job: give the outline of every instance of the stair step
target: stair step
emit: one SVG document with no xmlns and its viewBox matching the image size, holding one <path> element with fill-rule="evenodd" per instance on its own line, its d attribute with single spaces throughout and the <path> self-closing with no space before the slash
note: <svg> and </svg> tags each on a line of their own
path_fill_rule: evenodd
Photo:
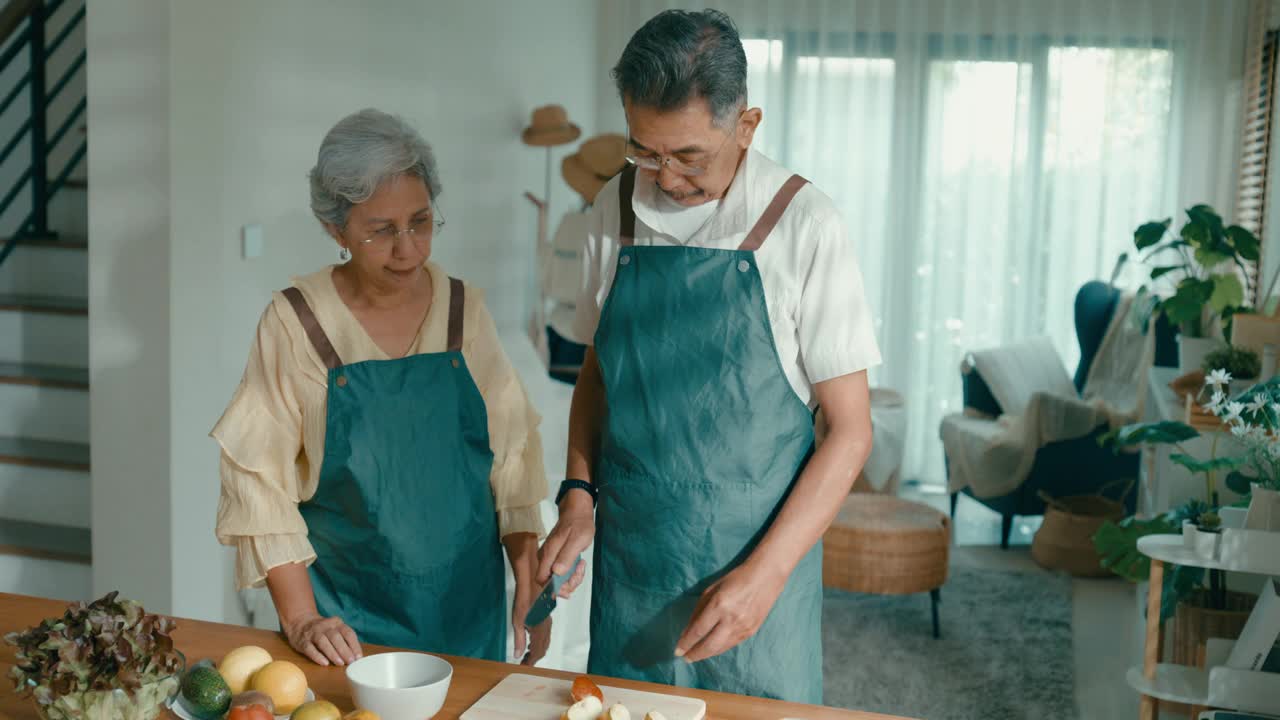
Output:
<svg viewBox="0 0 1280 720">
<path fill-rule="evenodd" d="M 72 250 L 87 250 L 87 238 L 67 235 L 58 236 L 36 237 L 25 238 L 19 242 L 19 246 L 38 247 Z M 9 240 L 5 237 L 4 241 Z"/>
<path fill-rule="evenodd" d="M 0 383 L 5 384 L 30 385 L 46 387 L 87 390 L 89 386 L 88 369 L 47 365 L 6 363 L 0 362 Z"/>
<path fill-rule="evenodd" d="M 86 299 L 40 295 L 18 294 L 0 294 L 0 311 L 11 311 L 67 315 L 88 316 L 88 304 Z"/>
<path fill-rule="evenodd" d="M 0 463 L 88 472 L 90 468 L 90 447 L 86 444 L 62 442 L 25 438 L 0 437 Z"/>
<path fill-rule="evenodd" d="M 13 555 L 90 565 L 92 556 L 91 532 L 87 529 L 62 527 L 11 520 L 0 520 L 0 555 Z"/>
</svg>

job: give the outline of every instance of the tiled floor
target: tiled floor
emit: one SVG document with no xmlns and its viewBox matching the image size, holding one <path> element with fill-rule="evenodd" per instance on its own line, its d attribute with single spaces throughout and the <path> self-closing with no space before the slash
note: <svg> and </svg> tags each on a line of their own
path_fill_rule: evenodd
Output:
<svg viewBox="0 0 1280 720">
<path fill-rule="evenodd" d="M 1125 681 L 1127 668 L 1141 659 L 1141 619 L 1138 609 L 1135 586 L 1118 578 L 1101 580 L 1073 579 L 1073 646 L 1077 704 L 1081 720 L 1129 720 L 1138 716 L 1138 698 Z M 1014 524 L 1010 550 L 1000 550 L 1000 517 L 968 496 L 962 496 L 958 505 L 954 528 L 954 562 L 987 568 L 1039 571 L 1029 554 L 1030 542 L 1040 522 L 1039 518 L 1018 519 Z M 949 512 L 949 497 L 940 489 L 907 488 L 902 493 L 904 497 L 929 504 L 945 512 Z"/>
</svg>

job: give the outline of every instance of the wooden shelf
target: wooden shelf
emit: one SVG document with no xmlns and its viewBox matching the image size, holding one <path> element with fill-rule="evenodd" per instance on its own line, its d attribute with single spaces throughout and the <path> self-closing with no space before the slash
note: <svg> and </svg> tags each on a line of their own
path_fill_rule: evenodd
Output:
<svg viewBox="0 0 1280 720">
<path fill-rule="evenodd" d="M 1138 550 L 1147 556 L 1171 564 L 1261 575 L 1280 575 L 1280 548 L 1271 553 L 1252 553 L 1244 554 L 1227 552 L 1228 558 L 1209 559 L 1186 548 L 1181 535 L 1165 534 L 1158 534 L 1141 537 L 1138 542 Z M 1280 540 L 1280 533 L 1267 533 L 1276 535 Z"/>
</svg>

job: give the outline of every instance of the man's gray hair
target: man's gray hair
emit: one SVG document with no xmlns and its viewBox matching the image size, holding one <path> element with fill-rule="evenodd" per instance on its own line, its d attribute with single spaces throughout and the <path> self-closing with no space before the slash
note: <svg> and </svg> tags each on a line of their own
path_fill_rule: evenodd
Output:
<svg viewBox="0 0 1280 720">
<path fill-rule="evenodd" d="M 668 10 L 653 17 L 632 36 L 612 72 L 621 100 L 663 111 L 677 110 L 699 96 L 707 101 L 717 123 L 722 126 L 732 122 L 734 113 L 747 101 L 747 61 L 737 28 L 729 16 L 717 10 L 708 9 L 700 11 Z"/>
<path fill-rule="evenodd" d="M 326 135 L 321 144 L 316 165 L 309 173 L 312 212 L 320 222 L 344 229 L 352 206 L 366 201 L 384 181 L 403 174 L 421 178 L 426 185 L 433 203 L 442 190 L 435 159 L 431 147 L 414 128 L 401 118 L 373 109 L 365 109 L 341 119 Z"/>
</svg>

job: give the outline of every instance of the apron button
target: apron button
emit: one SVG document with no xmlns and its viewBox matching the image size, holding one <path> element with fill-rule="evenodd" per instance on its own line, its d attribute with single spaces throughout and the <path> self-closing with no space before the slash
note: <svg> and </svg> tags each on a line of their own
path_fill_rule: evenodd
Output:
<svg viewBox="0 0 1280 720">
<path fill-rule="evenodd" d="M 453 368 L 459 368 L 460 364 L 459 360 L 455 358 L 456 359 L 452 359 L 451 364 Z"/>
<path fill-rule="evenodd" d="M 745 260 L 740 260 L 737 265 L 737 269 L 741 272 L 746 272 L 749 270 L 750 266 L 749 262 Z"/>
<path fill-rule="evenodd" d="M 345 387 L 347 384 L 347 378 L 343 375 L 339 375 L 336 379 L 336 384 L 340 387 Z"/>
<path fill-rule="evenodd" d="M 632 258 L 628 255 L 624 255 L 619 259 L 619 264 L 625 266 L 629 264 Z"/>
</svg>

